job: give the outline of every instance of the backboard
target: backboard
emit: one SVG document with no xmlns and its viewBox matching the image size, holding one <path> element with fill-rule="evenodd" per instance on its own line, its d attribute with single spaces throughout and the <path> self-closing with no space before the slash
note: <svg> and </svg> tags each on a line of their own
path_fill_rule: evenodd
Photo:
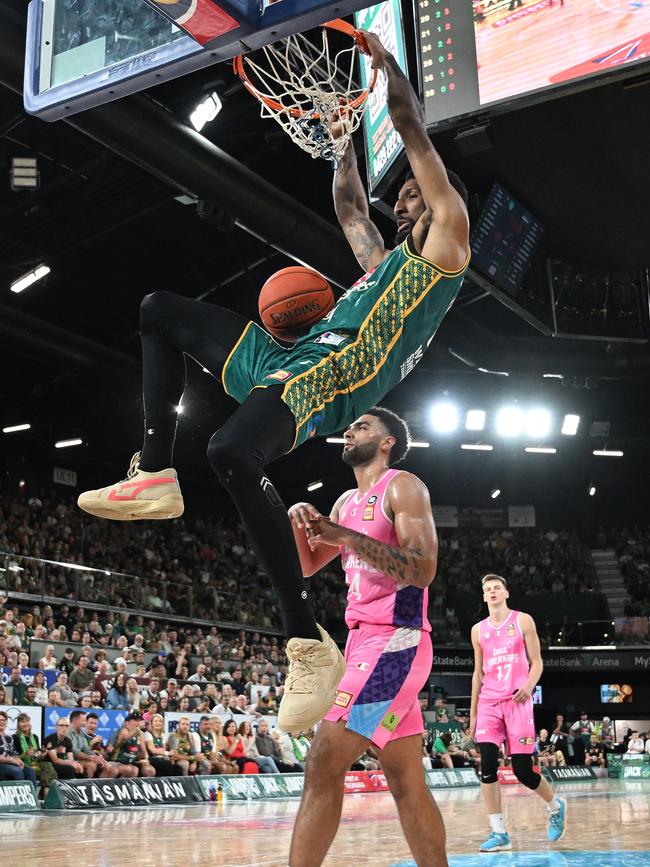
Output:
<svg viewBox="0 0 650 867">
<path fill-rule="evenodd" d="M 368 4 L 365 0 L 211 0 L 43 0 L 30 0 L 28 11 L 24 90 L 25 110 L 46 120 L 53 121 L 142 90 L 162 82 L 258 48 L 265 44 L 320 25 L 328 20 L 350 14 Z M 196 39 L 186 34 L 185 29 L 194 33 Z"/>
</svg>

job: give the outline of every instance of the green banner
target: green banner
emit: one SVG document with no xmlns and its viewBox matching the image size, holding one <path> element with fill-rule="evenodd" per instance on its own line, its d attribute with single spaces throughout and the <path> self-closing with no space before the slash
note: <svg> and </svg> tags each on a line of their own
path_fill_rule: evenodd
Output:
<svg viewBox="0 0 650 867">
<path fill-rule="evenodd" d="M 584 766 L 568 766 L 566 767 L 551 768 L 545 767 L 542 770 L 545 776 L 552 782 L 566 781 L 577 782 L 592 782 L 598 780 L 593 768 Z"/>
<path fill-rule="evenodd" d="M 619 779 L 650 779 L 650 764 L 634 763 L 629 763 L 622 766 L 617 772 Z"/>
<path fill-rule="evenodd" d="M 37 797 L 37 793 L 31 781 L 0 781 L 0 813 L 12 813 L 40 811 L 40 804 Z"/>
<path fill-rule="evenodd" d="M 429 770 L 425 771 L 427 784 L 429 788 L 440 788 L 478 786 L 479 780 L 473 768 L 456 768 L 452 769 L 439 769 Z"/>
<path fill-rule="evenodd" d="M 427 746 L 431 747 L 436 738 L 442 734 L 447 732 L 451 733 L 452 742 L 455 746 L 459 746 L 462 739 L 462 729 L 459 723 L 453 722 L 447 723 L 443 723 L 427 721 L 425 725 L 427 736 Z"/>
<path fill-rule="evenodd" d="M 402 140 L 394 128 L 388 112 L 387 101 L 387 77 L 380 73 L 374 90 L 366 102 L 363 117 L 364 137 L 366 148 L 370 193 L 372 193 L 381 179 L 385 176 L 403 149 Z M 356 27 L 375 33 L 396 59 L 403 72 L 407 74 L 406 54 L 400 4 L 399 0 L 388 0 L 355 13 Z M 361 55 L 360 70 L 362 86 L 367 88 L 371 72 L 370 60 Z"/>
<path fill-rule="evenodd" d="M 607 756 L 607 761 L 608 767 L 615 768 L 630 765 L 637 765 L 650 764 L 650 755 L 644 753 L 631 756 L 629 754 L 609 753 Z"/>
<path fill-rule="evenodd" d="M 269 774 L 267 775 L 202 775 L 195 778 L 199 786 L 201 793 L 205 800 L 211 800 L 211 789 L 221 788 L 226 799 L 231 800 L 253 800 L 294 797 L 299 797 L 302 793 L 304 778 L 303 774 Z"/>
</svg>

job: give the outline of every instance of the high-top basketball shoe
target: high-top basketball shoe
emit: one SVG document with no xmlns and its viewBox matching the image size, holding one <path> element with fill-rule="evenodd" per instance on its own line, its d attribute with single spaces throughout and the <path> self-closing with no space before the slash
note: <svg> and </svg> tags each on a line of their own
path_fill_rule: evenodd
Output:
<svg viewBox="0 0 650 867">
<path fill-rule="evenodd" d="M 298 733 L 309 729 L 323 718 L 330 709 L 336 696 L 336 690 L 346 668 L 345 660 L 335 643 L 324 629 L 318 625 L 322 640 L 293 638 L 287 643 L 287 655 L 290 661 L 283 695 L 278 714 L 278 724 L 281 729 L 289 733 Z"/>
<path fill-rule="evenodd" d="M 146 472 L 139 470 L 140 451 L 132 457 L 126 479 L 103 488 L 82 493 L 77 500 L 79 508 L 92 515 L 113 520 L 162 519 L 176 518 L 182 515 L 184 510 L 184 503 L 178 482 L 176 470 L 170 468 L 155 472 Z"/>
</svg>

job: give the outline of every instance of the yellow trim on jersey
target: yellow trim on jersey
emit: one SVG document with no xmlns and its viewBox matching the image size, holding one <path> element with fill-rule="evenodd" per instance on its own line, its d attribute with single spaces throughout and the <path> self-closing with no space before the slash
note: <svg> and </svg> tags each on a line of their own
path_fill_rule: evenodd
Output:
<svg viewBox="0 0 650 867">
<path fill-rule="evenodd" d="M 347 394 L 366 384 L 375 377 L 388 358 L 392 349 L 403 332 L 403 321 L 424 299 L 436 283 L 445 275 L 440 272 L 435 274 L 431 282 L 422 292 L 412 305 L 404 311 L 401 324 L 388 345 L 379 363 L 368 376 L 345 389 L 337 389 L 330 396 L 311 411 L 296 427 L 296 434 L 292 447 L 294 449 L 300 431 L 313 415 L 324 409 L 325 405 L 341 394 Z M 302 379 L 312 375 L 318 368 L 327 363 L 334 357 L 342 359 L 359 347 L 365 331 L 379 307 L 381 306 L 400 278 L 404 269 L 408 264 L 408 260 L 399 270 L 389 285 L 380 296 L 366 318 L 361 325 L 356 339 L 342 350 L 338 352 L 334 351 L 330 353 L 313 367 L 296 377 L 285 385 L 282 396 L 286 403 L 286 395 L 289 389 L 293 387 Z M 421 260 L 434 270 L 433 266 L 425 260 Z"/>
<path fill-rule="evenodd" d="M 225 377 L 226 369 L 232 358 L 235 353 L 244 339 L 249 329 L 255 324 L 253 321 L 249 321 L 245 327 L 236 343 L 228 355 L 221 369 L 221 380 L 225 393 L 232 397 L 226 386 Z"/>
<path fill-rule="evenodd" d="M 458 276 L 464 272 L 468 266 L 471 256 L 471 250 L 469 250 L 465 261 L 462 267 L 458 270 L 454 271 L 450 271 L 443 269 L 433 262 L 418 254 L 412 251 L 409 245 L 409 237 L 403 243 L 403 249 L 406 256 L 411 259 L 422 262 L 427 264 L 446 277 L 454 277 Z"/>
</svg>

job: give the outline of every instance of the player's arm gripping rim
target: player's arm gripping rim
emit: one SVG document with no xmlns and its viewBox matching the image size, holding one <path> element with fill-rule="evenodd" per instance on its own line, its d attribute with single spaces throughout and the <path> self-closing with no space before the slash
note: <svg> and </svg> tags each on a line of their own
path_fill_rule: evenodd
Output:
<svg viewBox="0 0 650 867">
<path fill-rule="evenodd" d="M 540 644 L 534 620 L 531 616 L 522 612 L 519 616 L 519 622 L 523 635 L 527 654 L 530 666 L 529 676 L 525 684 L 517 690 L 513 697 L 514 702 L 523 703 L 529 699 L 543 672 L 543 664 Z"/>
<path fill-rule="evenodd" d="M 375 224 L 370 220 L 368 200 L 360 177 L 353 145 L 351 139 L 334 175 L 333 184 L 333 197 L 336 214 L 348 242 L 363 271 L 368 272 L 380 264 L 387 254 L 384 245 L 383 240 Z"/>
<path fill-rule="evenodd" d="M 474 669 L 472 677 L 471 703 L 470 706 L 470 723 L 469 734 L 471 738 L 475 739 L 476 733 L 476 729 L 478 702 L 480 692 L 482 684 L 483 668 L 483 657 L 479 639 L 480 637 L 480 624 L 474 624 L 471 631 L 471 638 L 474 654 Z"/>
<path fill-rule="evenodd" d="M 436 574 L 438 542 L 427 488 L 419 479 L 410 473 L 402 472 L 392 479 L 387 488 L 385 501 L 392 514 L 399 545 L 395 546 L 375 540 L 363 534 L 341 526 L 329 519 L 322 517 L 312 522 L 308 534 L 311 546 L 334 546 L 345 545 L 382 573 L 391 577 L 401 584 L 424 588 L 430 585 Z"/>
<path fill-rule="evenodd" d="M 413 89 L 394 56 L 387 51 L 375 34 L 363 31 L 372 57 L 372 67 L 382 69 L 387 79 L 387 106 L 393 125 L 403 141 L 407 157 L 427 208 L 419 222 L 427 225 L 426 235 L 420 252 L 422 256 L 445 270 L 455 271 L 461 269 L 467 258 L 469 247 L 469 222 L 466 208 L 460 196 L 449 182 L 446 169 L 427 134 L 421 107 Z"/>
</svg>

